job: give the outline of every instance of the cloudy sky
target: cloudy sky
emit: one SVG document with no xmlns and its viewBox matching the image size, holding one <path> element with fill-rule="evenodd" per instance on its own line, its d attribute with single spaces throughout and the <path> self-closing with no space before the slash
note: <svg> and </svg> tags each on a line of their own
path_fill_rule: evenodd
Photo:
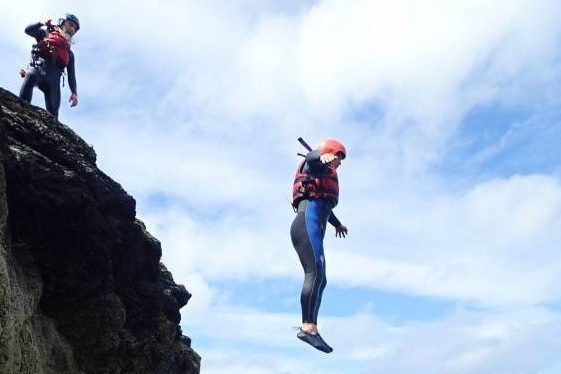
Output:
<svg viewBox="0 0 561 374">
<path fill-rule="evenodd" d="M 22 32 L 27 24 L 73 11 L 83 24 L 74 41 L 80 105 L 68 107 L 69 89 L 64 87 L 60 119 L 96 148 L 99 166 L 137 199 L 138 215 L 163 245 L 163 261 L 194 296 L 183 311 L 182 327 L 202 359 L 203 374 L 320 373 L 561 373 L 561 182 L 561 3 L 557 0 L 261 0 L 73 1 L 59 0 L 1 1 L 0 86 L 17 93 L 22 82 L 16 72 L 27 64 L 32 40 Z M 340 138 L 349 152 L 340 170 L 341 198 L 336 213 L 349 230 L 348 238 L 336 239 L 332 227 L 325 238 L 328 283 L 320 313 L 319 329 L 335 351 L 328 356 L 296 340 L 294 328 L 300 324 L 299 296 L 303 273 L 289 239 L 291 180 L 302 149 L 295 139 L 300 135 L 316 146 L 324 137 Z M 44 106 L 42 95 L 36 90 L 33 104 Z"/>
</svg>

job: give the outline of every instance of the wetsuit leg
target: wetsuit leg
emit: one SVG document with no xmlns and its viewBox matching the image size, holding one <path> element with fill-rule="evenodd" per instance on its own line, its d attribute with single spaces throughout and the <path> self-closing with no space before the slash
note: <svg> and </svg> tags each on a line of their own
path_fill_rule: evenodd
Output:
<svg viewBox="0 0 561 374">
<path fill-rule="evenodd" d="M 42 89 L 44 93 L 45 99 L 45 104 L 46 110 L 50 113 L 56 118 L 58 118 L 58 113 L 60 105 L 61 96 L 60 87 L 60 82 L 58 77 L 49 77 L 46 84 Z"/>
<path fill-rule="evenodd" d="M 38 85 L 40 81 L 39 73 L 34 70 L 27 71 L 24 81 L 20 90 L 19 97 L 24 100 L 30 103 L 32 99 L 32 96 L 34 87 Z"/>
<path fill-rule="evenodd" d="M 291 238 L 304 270 L 305 274 L 304 282 L 301 294 L 302 320 L 305 323 L 312 323 L 317 324 L 317 319 L 323 291 L 326 285 L 326 271 L 323 245 L 323 241 L 327 219 L 331 211 L 331 207 L 328 202 L 321 200 L 308 200 L 300 203 L 297 215 L 292 224 L 291 229 Z"/>
</svg>

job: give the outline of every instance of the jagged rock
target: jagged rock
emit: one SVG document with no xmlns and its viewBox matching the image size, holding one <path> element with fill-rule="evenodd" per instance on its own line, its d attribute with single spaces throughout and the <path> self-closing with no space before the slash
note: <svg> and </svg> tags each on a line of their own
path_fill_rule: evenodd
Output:
<svg viewBox="0 0 561 374">
<path fill-rule="evenodd" d="M 0 89 L 0 373 L 12 374 L 111 373 L 199 373 L 200 357 L 190 348 L 190 339 L 181 334 L 179 309 L 185 305 L 191 296 L 182 285 L 175 284 L 171 274 L 160 261 L 161 244 L 147 232 L 142 222 L 136 219 L 135 202 L 118 184 L 98 169 L 94 150 L 70 129 L 59 123 L 44 110 L 31 106 L 4 90 Z"/>
</svg>

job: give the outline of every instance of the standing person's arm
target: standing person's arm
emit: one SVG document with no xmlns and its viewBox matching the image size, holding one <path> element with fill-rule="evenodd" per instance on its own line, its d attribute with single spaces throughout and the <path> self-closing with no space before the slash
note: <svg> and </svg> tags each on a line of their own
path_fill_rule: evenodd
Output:
<svg viewBox="0 0 561 374">
<path fill-rule="evenodd" d="M 75 58 L 73 52 L 69 50 L 69 62 L 67 67 L 69 87 L 71 91 L 71 95 L 69 101 L 72 107 L 76 106 L 78 103 L 77 91 L 77 87 L 75 73 Z"/>
<path fill-rule="evenodd" d="M 38 42 L 42 40 L 47 36 L 47 31 L 42 27 L 47 25 L 51 21 L 49 20 L 45 22 L 39 22 L 28 25 L 25 29 L 25 33 L 30 36 L 36 39 L 37 43 Z"/>
</svg>

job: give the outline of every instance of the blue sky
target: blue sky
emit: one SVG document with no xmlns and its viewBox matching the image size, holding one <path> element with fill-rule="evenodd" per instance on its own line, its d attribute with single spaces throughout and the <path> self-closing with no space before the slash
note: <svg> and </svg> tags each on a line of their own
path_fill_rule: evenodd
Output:
<svg viewBox="0 0 561 374">
<path fill-rule="evenodd" d="M 0 49 L 1 86 L 17 93 L 22 82 L 16 72 L 27 63 L 32 40 L 22 32 L 27 24 L 71 11 L 81 18 L 82 28 L 75 40 L 79 105 L 71 110 L 64 99 L 59 118 L 96 148 L 99 166 L 137 199 L 138 215 L 163 245 L 163 262 L 194 296 L 183 311 L 182 327 L 203 359 L 201 372 L 210 374 L 247 373 L 557 373 L 561 368 L 558 353 L 561 349 L 561 216 L 560 151 L 561 3 L 551 0 L 469 1 L 415 0 L 221 1 L 110 2 L 30 1 L 24 7 L 14 0 L 4 0 L 0 5 L 2 17 Z M 314 145 L 326 136 L 342 139 L 350 153 L 340 170 L 341 198 L 336 213 L 349 230 L 348 238 L 336 239 L 332 230 L 325 237 L 328 285 L 318 322 L 321 333 L 336 351 L 326 356 L 297 341 L 293 327 L 299 325 L 299 295 L 303 274 L 288 235 L 293 213 L 287 201 L 300 147 L 295 139 L 300 135 Z M 33 103 L 44 106 L 42 96 L 36 91 Z"/>
</svg>

